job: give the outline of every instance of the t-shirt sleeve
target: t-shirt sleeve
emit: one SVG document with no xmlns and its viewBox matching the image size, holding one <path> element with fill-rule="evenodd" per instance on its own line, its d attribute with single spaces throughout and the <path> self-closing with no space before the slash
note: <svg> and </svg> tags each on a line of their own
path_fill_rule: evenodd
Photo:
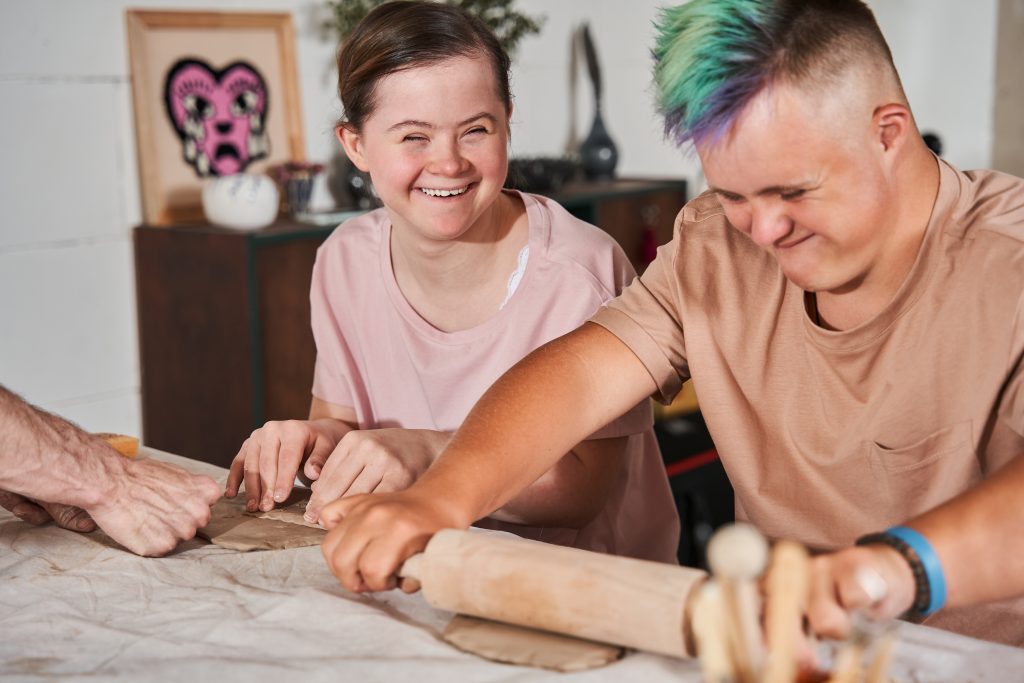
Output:
<svg viewBox="0 0 1024 683">
<path fill-rule="evenodd" d="M 356 408 L 351 385 L 352 371 L 355 367 L 354 359 L 346 339 L 341 322 L 336 316 L 327 293 L 328 289 L 326 267 L 323 261 L 324 257 L 322 249 L 317 257 L 312 274 L 310 294 L 311 314 L 311 326 L 317 352 L 314 371 L 312 395 L 331 404 Z"/>
<path fill-rule="evenodd" d="M 670 403 L 689 376 L 681 316 L 677 303 L 680 299 L 678 293 L 679 284 L 676 275 L 676 257 L 681 231 L 678 218 L 673 241 L 659 248 L 656 259 L 650 264 L 642 276 L 636 279 L 617 297 L 598 310 L 591 321 L 607 329 L 629 347 L 649 372 L 658 387 L 657 398 L 664 403 Z"/>
</svg>

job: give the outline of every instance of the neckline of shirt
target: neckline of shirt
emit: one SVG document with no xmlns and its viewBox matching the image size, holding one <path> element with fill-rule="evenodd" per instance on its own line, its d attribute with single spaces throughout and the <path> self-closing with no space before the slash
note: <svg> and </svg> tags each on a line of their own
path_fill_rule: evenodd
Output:
<svg viewBox="0 0 1024 683">
<path fill-rule="evenodd" d="M 509 298 L 504 305 L 485 321 L 471 328 L 449 332 L 437 329 L 422 317 L 409 303 L 399 288 L 393 268 L 390 248 L 392 224 L 388 220 L 382 233 L 379 251 L 381 271 L 388 295 L 399 314 L 421 336 L 434 342 L 453 345 L 466 343 L 493 333 L 497 329 L 504 329 L 504 320 L 514 311 L 523 291 L 527 289 L 546 240 L 546 235 L 550 228 L 546 215 L 537 199 L 530 195 L 516 190 L 502 190 L 521 197 L 527 212 L 529 257 L 514 295 Z"/>
<path fill-rule="evenodd" d="M 839 331 L 826 329 L 816 324 L 807 311 L 804 298 L 805 292 L 787 280 L 787 289 L 793 294 L 790 298 L 799 309 L 807 337 L 818 346 L 833 350 L 853 351 L 870 345 L 886 334 L 899 318 L 911 310 L 924 292 L 938 257 L 936 253 L 942 247 L 937 244 L 945 224 L 956 207 L 959 184 L 958 171 L 939 157 L 939 186 L 925 233 L 913 265 L 897 292 L 887 306 L 874 317 L 851 329 Z"/>
</svg>

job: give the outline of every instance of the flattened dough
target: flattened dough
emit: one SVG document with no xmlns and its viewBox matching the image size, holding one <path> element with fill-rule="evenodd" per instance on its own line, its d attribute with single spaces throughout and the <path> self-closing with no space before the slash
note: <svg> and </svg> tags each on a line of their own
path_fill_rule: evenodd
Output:
<svg viewBox="0 0 1024 683">
<path fill-rule="evenodd" d="M 459 649 L 495 661 L 537 667 L 565 672 L 580 671 L 607 665 L 621 658 L 625 650 L 620 647 L 462 615 L 456 615 L 448 625 L 442 635 L 445 640 Z"/>
<path fill-rule="evenodd" d="M 210 524 L 197 531 L 198 535 L 221 547 L 242 551 L 296 548 L 319 544 L 326 532 L 323 528 L 305 521 L 303 515 L 310 493 L 309 489 L 295 488 L 283 505 L 269 512 L 246 513 L 244 495 L 238 495 L 234 499 L 222 498 L 213 506 Z"/>
</svg>

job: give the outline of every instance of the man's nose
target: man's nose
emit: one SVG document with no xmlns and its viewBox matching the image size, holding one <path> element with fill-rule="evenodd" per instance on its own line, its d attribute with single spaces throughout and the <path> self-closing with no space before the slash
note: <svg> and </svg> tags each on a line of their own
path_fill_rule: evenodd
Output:
<svg viewBox="0 0 1024 683">
<path fill-rule="evenodd" d="M 752 208 L 750 227 L 750 235 L 754 242 L 763 248 L 770 248 L 792 232 L 793 224 L 783 207 L 762 207 Z"/>
</svg>

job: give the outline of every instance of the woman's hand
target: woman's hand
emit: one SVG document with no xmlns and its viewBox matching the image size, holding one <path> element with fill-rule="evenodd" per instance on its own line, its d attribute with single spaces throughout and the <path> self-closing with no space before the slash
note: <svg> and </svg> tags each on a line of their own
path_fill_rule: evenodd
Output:
<svg viewBox="0 0 1024 683">
<path fill-rule="evenodd" d="M 313 493 L 307 506 L 305 517 L 309 522 L 318 522 L 322 506 L 343 497 L 367 493 L 386 493 L 404 490 L 413 484 L 433 462 L 449 441 L 451 434 L 429 430 L 402 429 L 353 430 L 344 436 L 327 459 L 312 486 Z"/>
<path fill-rule="evenodd" d="M 307 459 L 306 474 L 311 479 L 316 479 L 320 468 L 341 436 L 331 432 L 336 430 L 322 428 L 327 420 L 288 420 L 267 422 L 264 426 L 254 431 L 242 445 L 231 465 L 225 493 L 228 498 L 236 496 L 244 480 L 247 512 L 268 511 L 289 496 L 300 465 Z"/>
</svg>

